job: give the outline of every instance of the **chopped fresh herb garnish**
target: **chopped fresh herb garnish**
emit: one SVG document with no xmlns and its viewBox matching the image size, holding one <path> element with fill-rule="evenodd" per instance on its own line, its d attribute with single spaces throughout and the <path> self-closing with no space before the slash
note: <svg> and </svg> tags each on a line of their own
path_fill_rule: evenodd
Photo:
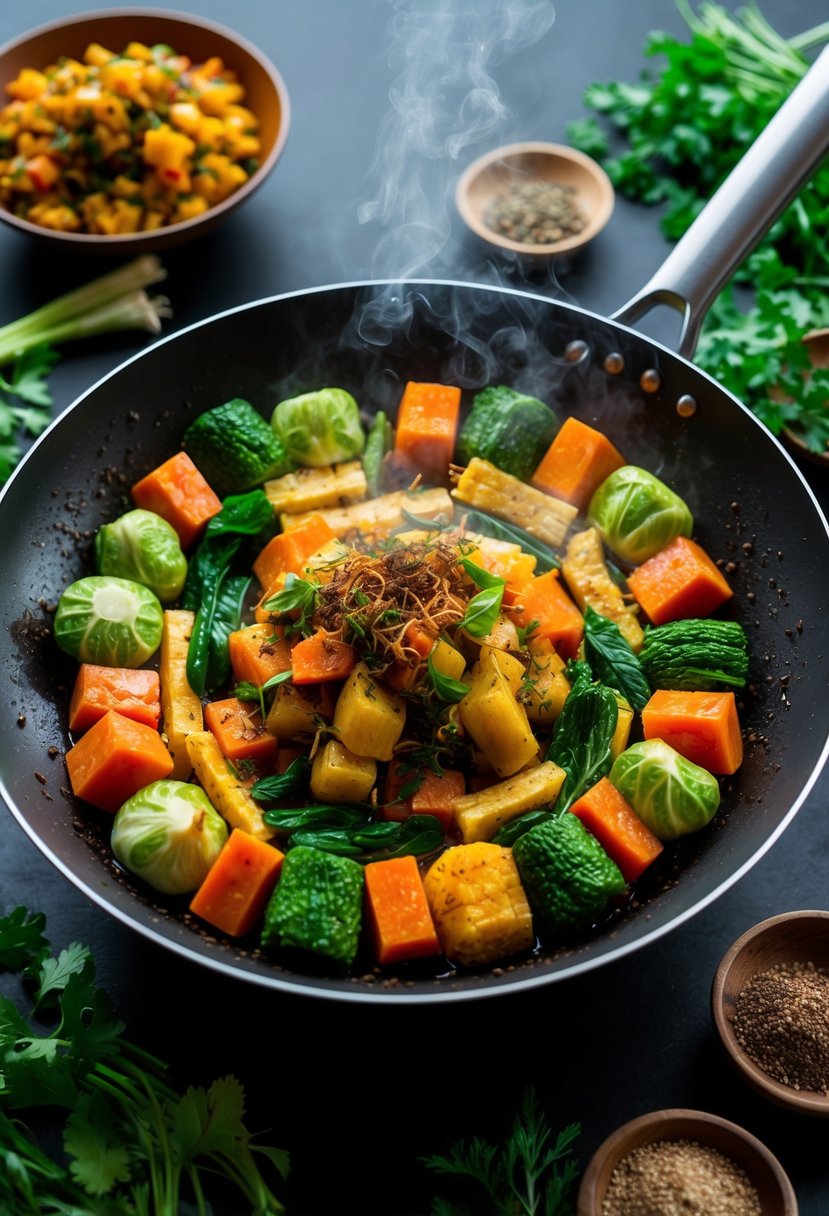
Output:
<svg viewBox="0 0 829 1216">
<path fill-rule="evenodd" d="M 433 686 L 439 698 L 444 702 L 453 703 L 459 702 L 469 693 L 469 687 L 460 681 L 440 673 L 435 666 L 431 654 L 427 662 L 427 670 Z"/>
<path fill-rule="evenodd" d="M 265 777 L 256 782 L 251 789 L 252 797 L 263 802 L 270 802 L 303 794 L 307 791 L 311 765 L 307 756 L 300 756 L 291 762 L 283 774 Z"/>
<path fill-rule="evenodd" d="M 489 587 L 479 592 L 469 602 L 464 616 L 459 624 L 470 636 L 478 638 L 486 637 L 494 627 L 500 612 L 505 587 L 505 583 L 501 580 L 498 585 Z"/>
</svg>

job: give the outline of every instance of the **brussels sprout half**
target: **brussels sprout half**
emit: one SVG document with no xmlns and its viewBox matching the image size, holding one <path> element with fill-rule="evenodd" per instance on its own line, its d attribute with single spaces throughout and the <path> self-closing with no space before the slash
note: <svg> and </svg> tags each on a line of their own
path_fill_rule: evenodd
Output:
<svg viewBox="0 0 829 1216">
<path fill-rule="evenodd" d="M 365 444 L 365 437 L 360 421 L 358 404 L 351 394 L 339 388 L 326 388 L 287 399 L 277 404 L 272 416 L 272 426 L 283 444 L 290 459 L 300 466 L 311 467 L 323 467 L 360 456 Z"/>
<path fill-rule="evenodd" d="M 617 757 L 609 774 L 610 781 L 629 803 L 639 817 L 660 840 L 667 840 L 696 831 L 706 826 L 716 814 L 720 800 L 720 788 L 716 778 L 706 770 L 686 759 L 661 739 L 652 739 L 632 745 Z"/>
<path fill-rule="evenodd" d="M 640 564 L 657 553 L 680 535 L 691 536 L 693 517 L 685 502 L 653 474 L 637 466 L 626 465 L 610 474 L 594 493 L 588 508 L 588 520 L 599 529 L 606 544 L 622 559 L 633 564 Z"/>
<path fill-rule="evenodd" d="M 180 781 L 165 779 L 151 783 L 128 799 L 116 813 L 111 838 L 113 854 L 125 867 L 163 894 L 188 894 L 200 886 L 227 839 L 228 831 L 225 821 L 216 811 L 200 787 Z"/>
<path fill-rule="evenodd" d="M 139 667 L 156 651 L 162 639 L 163 613 L 159 600 L 148 588 L 134 581 L 106 576 L 90 576 L 71 583 L 62 594 L 55 614 L 54 635 L 59 648 L 80 661 L 106 666 L 132 668 Z"/>
<path fill-rule="evenodd" d="M 96 536 L 95 549 L 97 569 L 100 574 L 133 580 L 149 588 L 162 602 L 174 601 L 181 593 L 187 575 L 187 562 L 182 550 L 177 532 L 167 521 L 153 512 L 141 508 L 126 513 L 113 522 L 102 526 Z"/>
</svg>

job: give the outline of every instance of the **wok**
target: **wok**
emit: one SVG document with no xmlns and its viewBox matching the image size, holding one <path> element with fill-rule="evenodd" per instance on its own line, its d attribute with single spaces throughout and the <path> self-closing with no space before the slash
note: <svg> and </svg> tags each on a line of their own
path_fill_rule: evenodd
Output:
<svg viewBox="0 0 829 1216">
<path fill-rule="evenodd" d="M 681 353 L 691 354 L 702 313 L 723 282 L 816 164 L 829 138 L 829 56 L 824 54 L 651 282 L 611 320 L 532 293 L 452 282 L 352 283 L 279 296 L 234 309 L 165 338 L 97 383 L 61 416 L 34 446 L 0 497 L 2 662 L 10 687 L 0 745 L 0 791 L 14 816 L 39 849 L 100 908 L 191 961 L 266 987 L 345 1000 L 429 1002 L 489 995 L 558 980 L 624 955 L 676 927 L 732 885 L 762 856 L 791 820 L 814 783 L 827 754 L 824 665 L 829 643 L 824 573 L 829 565 L 829 529 L 812 494 L 789 456 L 744 406 L 684 358 L 626 325 L 656 303 L 682 311 Z M 345 386 L 367 407 L 394 409 L 406 380 L 447 380 L 471 389 L 498 381 L 529 391 L 602 428 L 631 461 L 654 470 L 689 502 L 701 544 L 724 564 L 736 593 L 731 610 L 749 632 L 751 677 L 741 710 L 747 740 L 745 764 L 724 786 L 722 810 L 714 825 L 677 845 L 638 894 L 638 906 L 620 910 L 584 938 L 500 973 L 429 975 L 401 971 L 396 984 L 300 972 L 202 933 L 180 905 L 153 895 L 113 865 L 108 848 L 107 817 L 72 800 L 60 752 L 67 746 L 66 709 L 75 669 L 53 646 L 50 610 L 65 585 L 87 572 L 94 529 L 129 506 L 128 485 L 178 448 L 183 429 L 196 412 L 241 395 L 266 412 L 280 396 L 330 383 Z"/>
</svg>

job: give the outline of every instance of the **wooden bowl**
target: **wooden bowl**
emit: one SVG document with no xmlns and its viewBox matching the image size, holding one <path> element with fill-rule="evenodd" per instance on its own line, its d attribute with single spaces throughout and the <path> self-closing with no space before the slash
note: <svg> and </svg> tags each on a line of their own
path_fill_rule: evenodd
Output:
<svg viewBox="0 0 829 1216">
<path fill-rule="evenodd" d="M 143 8 L 119 8 L 69 16 L 39 27 L 0 47 L 0 95 L 5 103 L 4 87 L 25 67 L 42 69 L 62 56 L 81 58 L 88 43 L 95 42 L 121 51 L 132 39 L 150 45 L 163 42 L 198 63 L 214 55 L 220 56 L 228 68 L 236 72 L 245 90 L 245 105 L 257 115 L 262 148 L 259 167 L 237 191 L 199 216 L 147 232 L 113 235 L 58 232 L 43 228 L 0 207 L 0 219 L 16 229 L 64 251 L 124 256 L 159 250 L 185 242 L 214 228 L 261 186 L 274 167 L 286 141 L 290 119 L 289 97 L 280 73 L 254 45 L 228 29 L 203 18 L 181 13 Z"/>
<path fill-rule="evenodd" d="M 611 216 L 614 204 L 613 187 L 604 170 L 588 156 L 567 146 L 541 142 L 524 142 L 497 148 L 474 161 L 462 174 L 456 189 L 456 203 L 463 221 L 482 241 L 497 249 L 514 253 L 523 261 L 536 264 L 580 250 L 604 228 Z M 505 192 L 511 183 L 528 178 L 572 188 L 575 202 L 586 222 L 581 232 L 549 244 L 534 244 L 513 240 L 494 231 L 486 223 L 487 212 L 493 201 Z"/>
<path fill-rule="evenodd" d="M 821 1116 L 829 1116 L 829 1097 L 819 1093 L 796 1090 L 773 1079 L 750 1059 L 737 1042 L 732 1023 L 739 994 L 754 976 L 782 963 L 811 961 L 818 967 L 829 968 L 829 911 L 792 911 L 765 920 L 742 935 L 725 954 L 716 971 L 712 988 L 712 1014 L 716 1028 L 730 1058 L 749 1085 L 761 1095 L 790 1110 Z"/>
<path fill-rule="evenodd" d="M 611 1176 L 616 1166 L 633 1149 L 659 1141 L 680 1139 L 691 1140 L 718 1150 L 742 1168 L 760 1197 L 763 1216 L 797 1216 L 798 1206 L 792 1185 L 776 1157 L 755 1137 L 737 1125 L 712 1114 L 686 1109 L 669 1109 L 645 1114 L 625 1124 L 612 1133 L 595 1152 L 583 1176 L 577 1200 L 577 1216 L 600 1216 Z"/>
</svg>

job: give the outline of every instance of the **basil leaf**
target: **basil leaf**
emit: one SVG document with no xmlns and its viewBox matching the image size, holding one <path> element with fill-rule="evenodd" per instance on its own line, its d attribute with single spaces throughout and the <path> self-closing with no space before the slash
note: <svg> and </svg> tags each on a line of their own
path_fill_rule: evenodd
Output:
<svg viewBox="0 0 829 1216">
<path fill-rule="evenodd" d="M 464 617 L 459 623 L 459 627 L 463 629 L 473 637 L 486 637 L 494 627 L 501 609 L 505 585 L 502 581 L 498 586 L 487 588 L 476 594 L 469 602 Z"/>
<path fill-rule="evenodd" d="M 489 572 L 468 558 L 464 557 L 459 560 L 466 573 L 476 585 L 483 589 L 505 587 L 506 580 Z"/>
<path fill-rule="evenodd" d="M 636 710 L 641 711 L 650 698 L 650 688 L 638 657 L 622 634 L 615 622 L 601 615 L 588 605 L 584 614 L 586 654 L 598 679 L 604 684 L 622 694 Z"/>
<path fill-rule="evenodd" d="M 431 654 L 427 662 L 428 673 L 438 697 L 443 701 L 449 703 L 458 703 L 469 693 L 469 687 L 462 682 L 442 674 L 435 668 Z"/>
<path fill-rule="evenodd" d="M 250 792 L 253 797 L 260 801 L 274 801 L 287 797 L 304 793 L 307 789 L 311 766 L 310 760 L 305 756 L 299 756 L 287 767 L 286 771 L 282 774 L 262 778 L 253 785 Z"/>
<path fill-rule="evenodd" d="M 377 822 L 350 828 L 329 827 L 322 825 L 315 829 L 295 831 L 288 840 L 287 848 L 303 845 L 346 856 L 365 862 L 408 855 L 419 855 L 437 850 L 443 843 L 443 831 L 437 819 L 430 815 L 414 815 L 401 822 Z"/>
<path fill-rule="evenodd" d="M 552 740 L 546 758 L 558 764 L 567 775 L 555 807 L 556 813 L 564 813 L 580 795 L 607 774 L 611 766 L 611 743 L 618 719 L 618 706 L 613 691 L 601 684 L 589 683 L 589 668 L 585 663 L 568 664 L 568 673 L 573 668 L 576 672 L 576 678 L 557 720 Z"/>
<path fill-rule="evenodd" d="M 263 813 L 263 819 L 267 825 L 286 833 L 291 833 L 306 828 L 330 828 L 353 827 L 367 823 L 372 810 L 367 804 L 321 804 L 289 809 L 274 809 Z"/>
<path fill-rule="evenodd" d="M 317 830 L 299 830 L 293 833 L 286 844 L 288 848 L 303 846 L 318 849 L 339 855 L 357 858 L 362 854 L 363 850 L 359 844 L 354 843 L 348 831 L 324 827 Z"/>
<path fill-rule="evenodd" d="M 213 538 L 227 534 L 256 536 L 273 523 L 274 515 L 273 508 L 265 493 L 261 490 L 255 490 L 241 495 L 230 495 L 223 499 L 221 511 L 210 519 L 205 529 L 204 540 L 209 541 Z"/>
<path fill-rule="evenodd" d="M 234 695 L 238 700 L 247 701 L 259 701 L 259 686 L 247 681 L 242 681 L 234 687 Z"/>
</svg>

